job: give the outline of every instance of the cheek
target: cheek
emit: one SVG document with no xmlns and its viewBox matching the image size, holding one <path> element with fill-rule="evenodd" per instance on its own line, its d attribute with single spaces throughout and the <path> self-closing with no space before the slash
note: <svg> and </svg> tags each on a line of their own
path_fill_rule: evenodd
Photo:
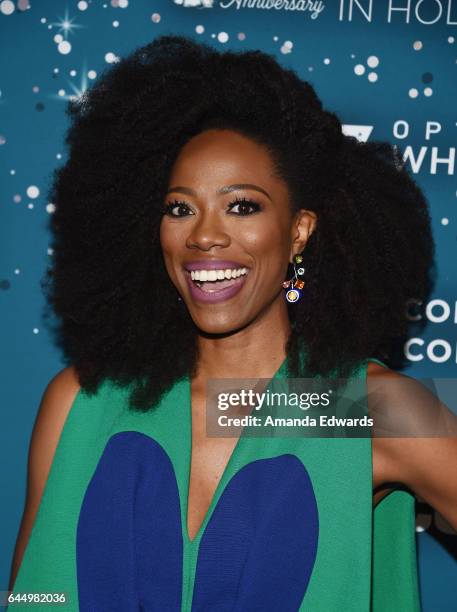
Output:
<svg viewBox="0 0 457 612">
<path fill-rule="evenodd" d="M 160 227 L 159 238 L 160 236 L 160 244 L 163 252 L 165 253 L 169 250 L 170 246 L 170 242 L 171 234 L 168 227 L 167 226 L 166 222 L 162 221 Z"/>
<path fill-rule="evenodd" d="M 250 232 L 244 233 L 244 245 L 247 251 L 254 255 L 260 266 L 263 267 L 262 264 L 267 263 L 270 273 L 275 274 L 287 264 L 290 245 L 288 241 L 289 233 L 279 219 L 274 220 L 258 226 Z"/>
<path fill-rule="evenodd" d="M 182 247 L 183 243 L 185 244 L 185 238 L 183 235 L 182 229 L 175 224 L 167 222 L 165 219 L 161 224 L 160 229 L 160 242 L 163 254 L 167 258 L 172 258 L 174 254 L 178 253 Z"/>
<path fill-rule="evenodd" d="M 179 232 L 175 231 L 171 224 L 170 225 L 165 220 L 160 227 L 160 243 L 161 247 L 166 270 L 171 279 L 174 279 L 175 275 L 175 269 L 173 263 L 174 256 L 176 256 L 180 249 L 180 241 Z"/>
</svg>

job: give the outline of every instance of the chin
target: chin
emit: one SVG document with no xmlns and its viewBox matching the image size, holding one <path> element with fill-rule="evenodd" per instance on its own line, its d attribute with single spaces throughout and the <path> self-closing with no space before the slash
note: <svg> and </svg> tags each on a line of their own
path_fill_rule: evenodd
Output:
<svg viewBox="0 0 457 612">
<path fill-rule="evenodd" d="M 228 312 L 210 313 L 211 312 L 201 313 L 195 313 L 190 310 L 190 313 L 194 323 L 202 334 L 211 335 L 230 335 L 235 333 L 249 324 L 249 320 L 245 317 L 241 318 L 239 311 L 230 316 Z"/>
</svg>

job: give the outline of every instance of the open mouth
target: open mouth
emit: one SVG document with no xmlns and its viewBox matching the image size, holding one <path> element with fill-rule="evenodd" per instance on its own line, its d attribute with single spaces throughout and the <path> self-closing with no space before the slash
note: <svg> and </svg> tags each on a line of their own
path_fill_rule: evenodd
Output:
<svg viewBox="0 0 457 612">
<path fill-rule="evenodd" d="M 199 301 L 210 303 L 220 302 L 234 297 L 243 287 L 250 270 L 248 267 L 239 267 L 237 268 L 203 269 L 197 270 L 185 270 L 186 277 L 192 297 Z"/>
<path fill-rule="evenodd" d="M 248 269 L 244 267 L 235 269 L 205 270 L 192 270 L 189 274 L 194 285 L 203 291 L 208 293 L 217 292 L 236 285 L 243 281 L 248 273 Z"/>
</svg>

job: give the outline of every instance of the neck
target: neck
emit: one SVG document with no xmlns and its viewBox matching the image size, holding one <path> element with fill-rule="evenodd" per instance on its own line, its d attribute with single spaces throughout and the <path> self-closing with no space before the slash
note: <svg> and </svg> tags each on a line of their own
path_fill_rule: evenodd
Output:
<svg viewBox="0 0 457 612">
<path fill-rule="evenodd" d="M 280 295 L 265 312 L 260 315 L 246 327 L 229 335 L 214 337 L 199 336 L 198 343 L 199 354 L 196 379 L 203 380 L 210 378 L 271 378 L 279 368 L 286 357 L 286 343 L 291 330 L 286 304 Z"/>
</svg>

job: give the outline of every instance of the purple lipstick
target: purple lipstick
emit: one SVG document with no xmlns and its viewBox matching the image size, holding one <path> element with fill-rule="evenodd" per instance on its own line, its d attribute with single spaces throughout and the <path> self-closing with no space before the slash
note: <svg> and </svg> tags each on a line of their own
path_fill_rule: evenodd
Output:
<svg viewBox="0 0 457 612">
<path fill-rule="evenodd" d="M 244 285 L 250 269 L 242 264 L 238 262 L 226 260 L 198 260 L 187 263 L 184 267 L 186 278 L 192 298 L 198 301 L 206 303 L 218 303 L 230 299 L 240 292 Z"/>
</svg>

